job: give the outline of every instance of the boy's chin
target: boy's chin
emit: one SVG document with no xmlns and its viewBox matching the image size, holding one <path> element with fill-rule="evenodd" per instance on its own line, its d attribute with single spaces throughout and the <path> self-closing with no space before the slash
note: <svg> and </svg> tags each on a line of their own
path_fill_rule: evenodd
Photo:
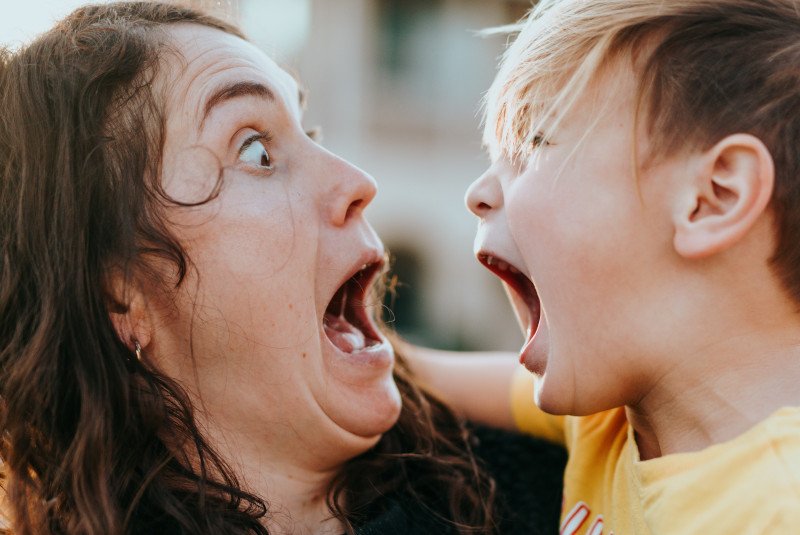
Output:
<svg viewBox="0 0 800 535">
<path fill-rule="evenodd" d="M 581 366 L 586 364 L 585 353 L 570 346 L 565 351 L 564 344 L 551 344 L 551 335 L 547 321 L 542 321 L 535 336 L 523 349 L 520 359 L 526 368 L 532 372 L 535 378 L 534 398 L 537 406 L 544 412 L 555 415 L 564 415 L 583 416 L 603 411 L 612 407 L 602 404 L 613 400 L 602 399 L 607 395 L 607 389 L 597 390 L 603 379 L 593 374 L 602 373 L 602 369 L 586 370 Z M 589 362 L 601 360 L 597 358 Z"/>
<path fill-rule="evenodd" d="M 534 397 L 536 405 L 544 412 L 555 415 L 578 415 L 578 406 L 582 400 L 577 398 L 584 393 L 577 381 L 581 378 L 574 376 L 572 367 L 564 362 L 563 355 L 554 354 L 550 346 L 547 331 L 538 333 L 527 356 L 530 361 L 525 363 L 528 369 L 537 368 L 534 372 Z"/>
<path fill-rule="evenodd" d="M 557 415 L 585 416 L 601 412 L 624 405 L 624 403 L 616 403 L 618 399 L 606 399 L 607 389 L 596 388 L 600 384 L 596 381 L 585 382 L 588 377 L 575 377 L 556 366 L 550 366 L 543 375 L 535 375 L 534 399 L 537 407 L 548 414 Z"/>
<path fill-rule="evenodd" d="M 535 375 L 535 380 L 534 397 L 536 405 L 543 411 L 549 414 L 558 415 L 569 415 L 573 414 L 574 402 L 571 395 L 559 388 L 549 376 L 545 371 L 545 375 Z"/>
<path fill-rule="evenodd" d="M 577 392 L 571 388 L 552 384 L 555 382 L 548 378 L 546 373 L 544 376 L 536 376 L 534 395 L 536 404 L 542 411 L 552 415 L 558 415 L 583 416 L 595 413 L 600 411 L 586 406 L 576 396 Z"/>
</svg>

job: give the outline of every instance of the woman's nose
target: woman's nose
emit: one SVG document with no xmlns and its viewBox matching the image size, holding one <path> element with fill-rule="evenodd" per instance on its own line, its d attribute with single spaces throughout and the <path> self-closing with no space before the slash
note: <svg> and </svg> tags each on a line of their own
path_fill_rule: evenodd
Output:
<svg viewBox="0 0 800 535">
<path fill-rule="evenodd" d="M 473 214 L 480 218 L 484 218 L 491 210 L 495 210 L 502 207 L 502 190 L 493 168 L 490 168 L 471 184 L 467 191 L 465 201 L 468 208 Z"/>
<path fill-rule="evenodd" d="M 346 225 L 353 217 L 358 217 L 374 198 L 377 192 L 376 181 L 369 175 L 360 169 L 345 161 L 338 158 L 333 170 L 336 176 L 329 191 L 328 203 L 331 208 L 330 214 L 331 222 L 336 226 Z"/>
</svg>

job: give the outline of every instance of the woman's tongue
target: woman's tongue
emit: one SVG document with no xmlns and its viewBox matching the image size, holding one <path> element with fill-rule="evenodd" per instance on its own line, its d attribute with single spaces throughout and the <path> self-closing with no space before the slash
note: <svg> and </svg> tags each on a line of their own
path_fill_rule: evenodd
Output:
<svg viewBox="0 0 800 535">
<path fill-rule="evenodd" d="M 336 317 L 326 314 L 324 320 L 324 329 L 326 334 L 336 347 L 345 353 L 351 353 L 358 350 L 364 349 L 366 345 L 366 339 L 363 333 L 341 316 Z"/>
</svg>

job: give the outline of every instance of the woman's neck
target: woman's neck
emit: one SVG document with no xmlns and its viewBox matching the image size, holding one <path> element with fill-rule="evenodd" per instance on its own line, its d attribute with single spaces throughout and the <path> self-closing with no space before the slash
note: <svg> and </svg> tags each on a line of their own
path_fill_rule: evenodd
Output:
<svg viewBox="0 0 800 535">
<path fill-rule="evenodd" d="M 328 467 L 310 466 L 298 455 L 290 458 L 285 451 L 278 453 L 264 440 L 256 440 L 248 433 L 240 434 L 229 429 L 221 429 L 214 426 L 206 426 L 208 436 L 218 438 L 211 443 L 215 449 L 233 470 L 239 479 L 243 489 L 264 499 L 267 507 L 267 513 L 265 523 L 271 533 L 299 535 L 339 535 L 345 532 L 342 522 L 332 516 L 327 500 L 331 483 L 342 466 Z"/>
<path fill-rule="evenodd" d="M 254 478 L 253 474 L 256 470 L 248 470 L 247 487 L 266 500 L 268 509 L 267 526 L 271 533 L 282 535 L 340 535 L 345 531 L 341 522 L 333 517 L 327 503 L 327 499 L 330 482 L 333 474 L 320 474 L 287 467 L 282 471 L 273 465 L 269 473 L 262 473 Z"/>
</svg>

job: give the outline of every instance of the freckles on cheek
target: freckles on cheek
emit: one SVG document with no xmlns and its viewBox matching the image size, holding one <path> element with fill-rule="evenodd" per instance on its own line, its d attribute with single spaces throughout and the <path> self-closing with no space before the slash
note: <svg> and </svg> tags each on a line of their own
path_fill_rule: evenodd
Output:
<svg viewBox="0 0 800 535">
<path fill-rule="evenodd" d="M 295 284 L 282 280 L 267 282 L 256 290 L 239 292 L 239 298 L 230 313 L 244 316 L 246 310 L 246 318 L 240 321 L 246 325 L 245 331 L 247 338 L 255 340 L 273 349 L 290 349 L 309 341 L 309 331 L 317 333 L 317 317 L 313 300 L 302 296 L 304 284 L 299 281 Z"/>
<path fill-rule="evenodd" d="M 259 219 L 255 221 L 244 218 L 238 218 L 220 226 L 215 241 L 216 245 L 212 249 L 218 264 L 225 267 L 228 274 L 236 279 L 243 279 L 271 277 L 278 275 L 288 268 L 294 268 L 300 257 L 295 247 L 296 237 L 293 229 L 289 228 L 272 218 Z"/>
<path fill-rule="evenodd" d="M 236 281 L 246 283 L 250 279 L 258 279 L 277 276 L 284 270 L 297 271 L 298 267 L 311 264 L 308 258 L 304 258 L 302 244 L 304 240 L 298 231 L 302 230 L 293 220 L 293 211 L 284 192 L 269 192 L 237 191 L 236 184 L 223 184 L 224 191 L 213 205 L 203 206 L 204 213 L 193 216 L 196 226 L 192 229 L 191 223 L 185 227 L 195 236 L 192 240 L 193 260 L 209 264 L 206 269 L 220 276 L 232 278 L 231 282 Z"/>
<path fill-rule="evenodd" d="M 200 289 L 203 303 L 208 305 L 218 315 L 232 335 L 233 342 L 247 340 L 259 347 L 291 348 L 309 339 L 309 329 L 316 329 L 316 313 L 312 290 L 314 279 L 308 255 L 298 243 L 298 237 L 281 223 L 290 210 L 284 209 L 277 219 L 269 217 L 257 219 L 257 225 L 249 217 L 240 217 L 218 225 L 204 236 L 202 260 L 196 262 L 200 278 Z"/>
</svg>

